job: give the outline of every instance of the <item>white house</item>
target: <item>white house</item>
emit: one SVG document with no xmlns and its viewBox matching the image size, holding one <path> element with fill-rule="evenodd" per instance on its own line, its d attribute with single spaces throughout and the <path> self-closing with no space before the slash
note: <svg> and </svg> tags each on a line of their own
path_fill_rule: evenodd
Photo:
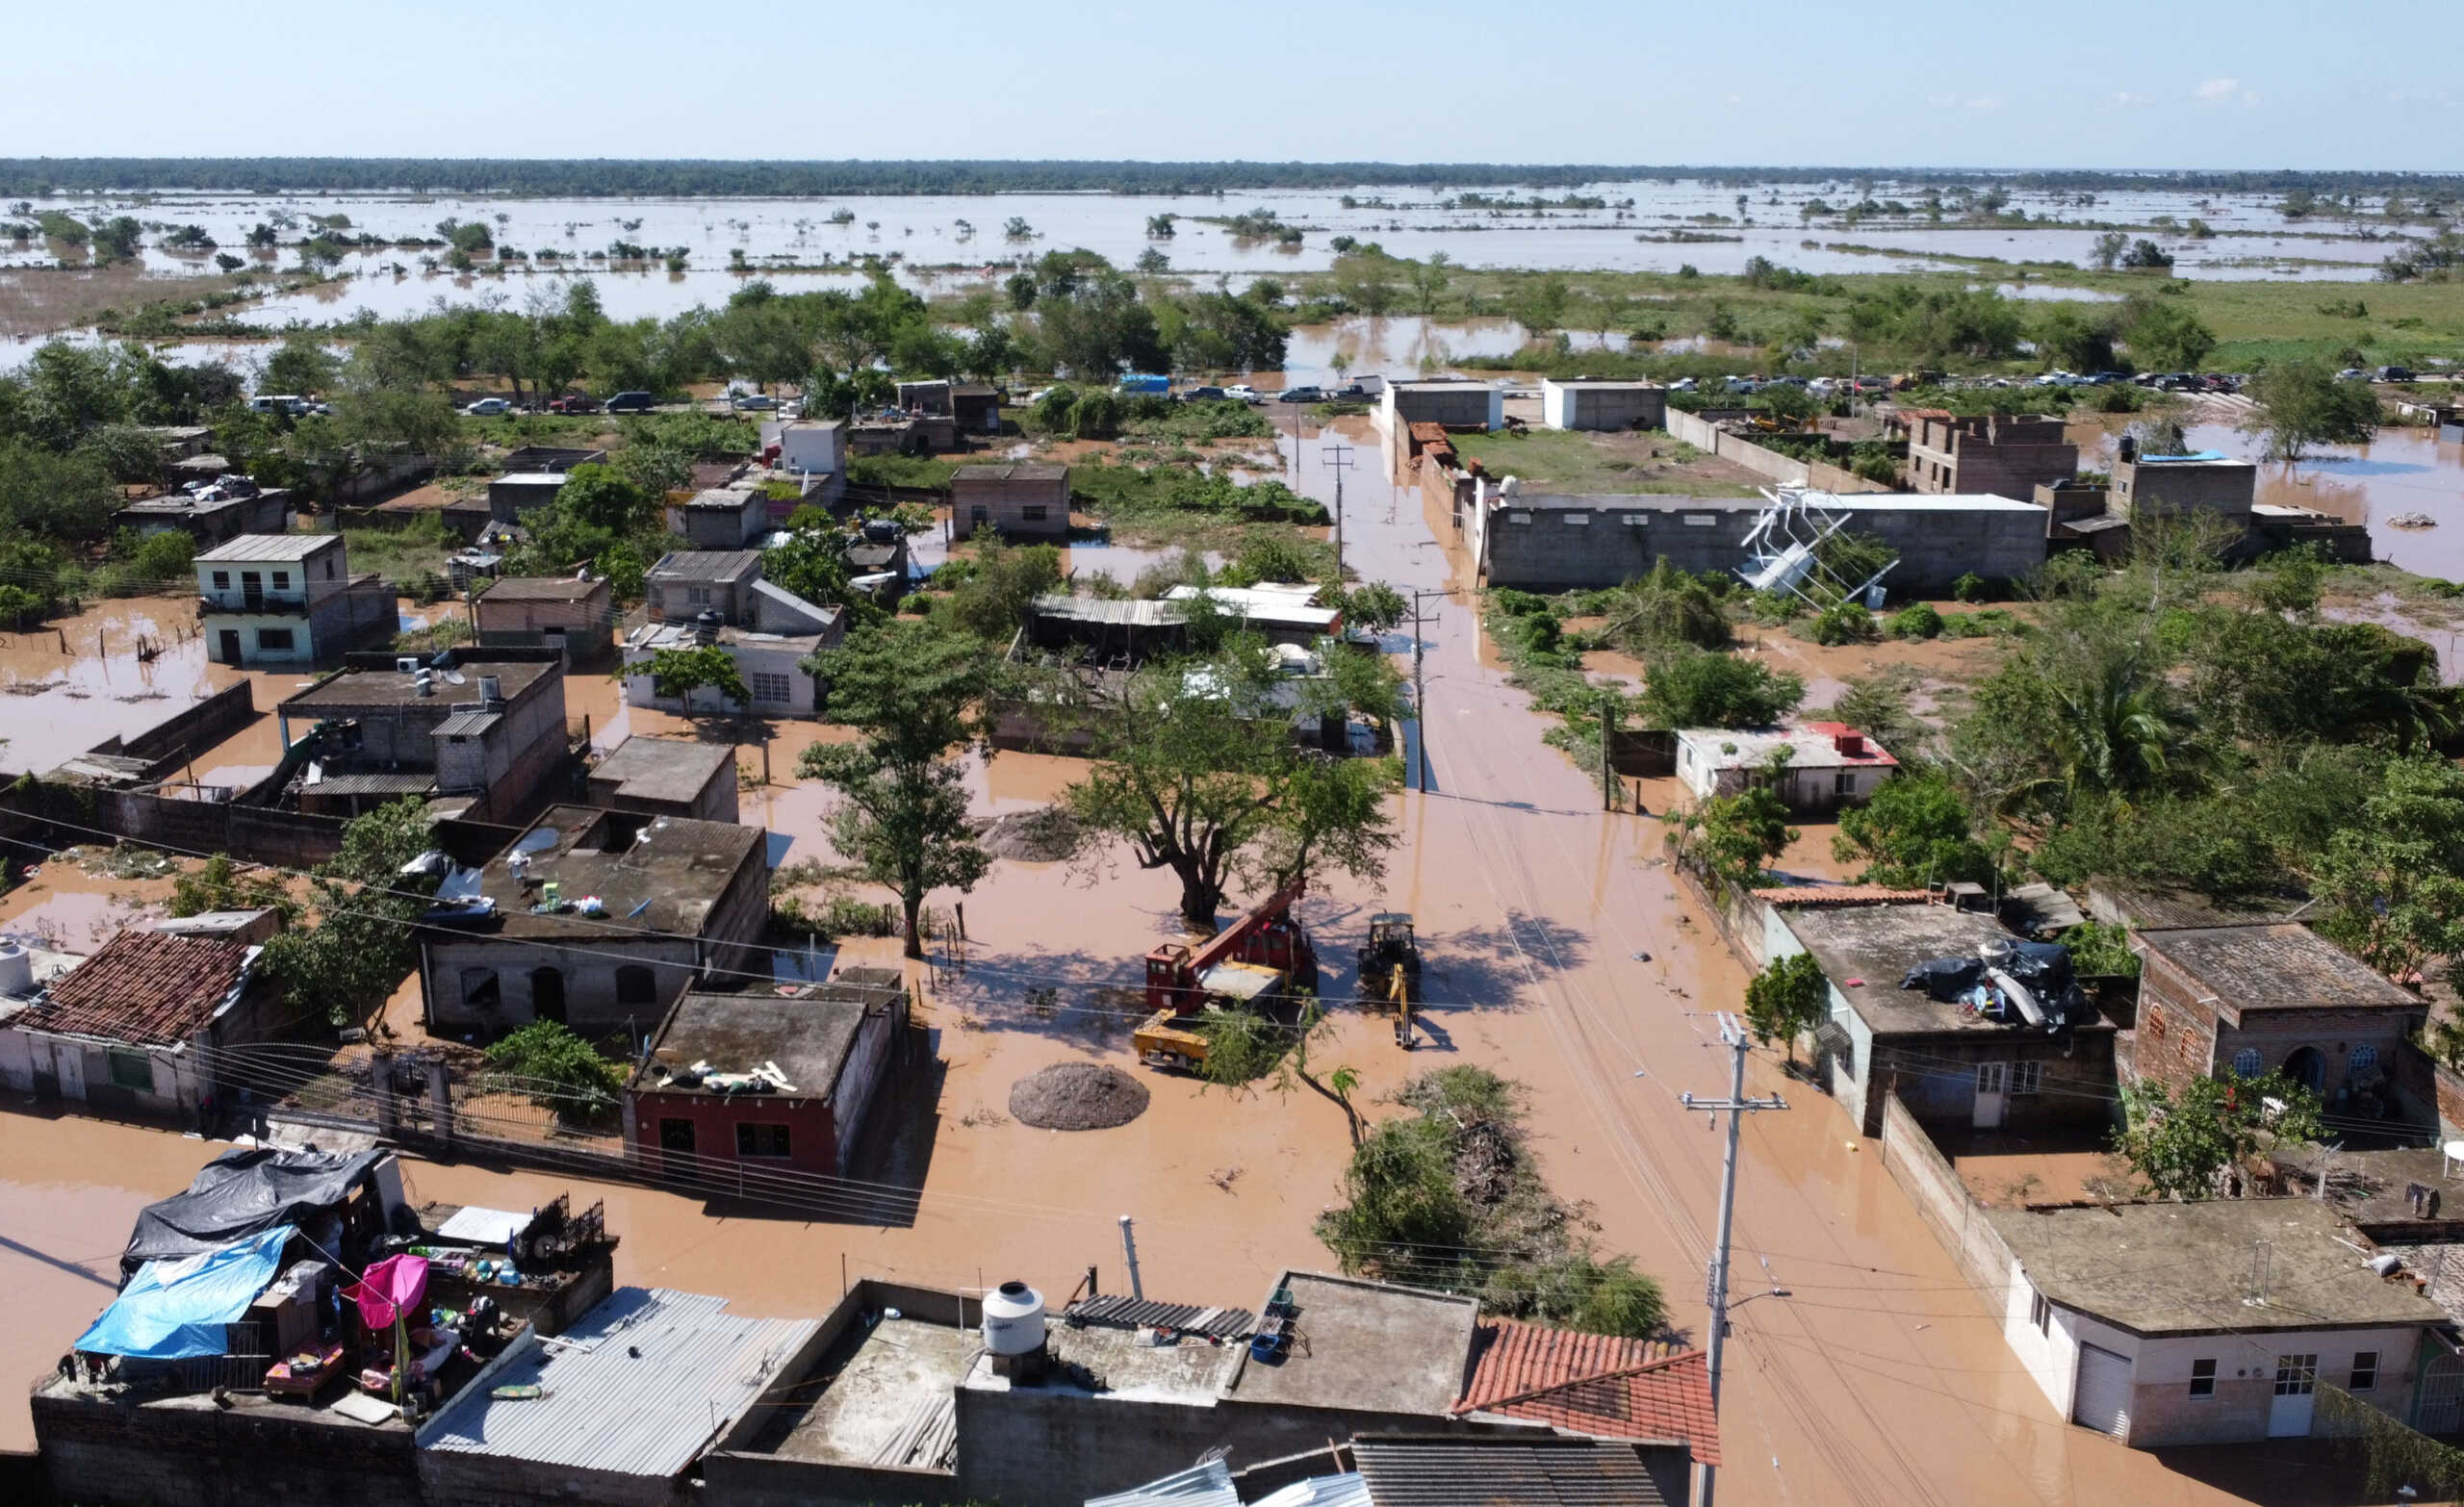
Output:
<svg viewBox="0 0 2464 1507">
<path fill-rule="evenodd" d="M 817 715 L 822 687 L 804 666 L 811 656 L 843 641 L 846 616 L 840 607 L 816 605 L 768 581 L 752 580 L 746 595 L 750 624 L 740 626 L 697 620 L 654 622 L 636 629 L 623 644 L 624 681 L 628 704 L 690 715 L 699 712 L 807 718 Z M 714 645 L 730 654 L 751 696 L 746 705 L 717 690 L 700 687 L 684 698 L 658 696 L 653 667 L 659 652 Z"/>
<path fill-rule="evenodd" d="M 1795 726 L 1755 729 L 1682 729 L 1677 732 L 1676 773 L 1699 800 L 1736 795 L 1755 785 L 1773 789 L 1792 813 L 1819 813 L 1865 802 L 1897 768 L 1897 760 L 1863 732 L 1837 722 L 1812 722 Z M 1774 770 L 1774 760 L 1784 757 L 1784 765 Z"/>
<path fill-rule="evenodd" d="M 2139 1447 L 2230 1443 L 2339 1432 L 2319 1409 L 2319 1387 L 2331 1385 L 2401 1419 L 2410 1418 L 2421 1358 L 2448 1315 L 2407 1280 L 2382 1278 L 2332 1206 L 2295 1197 L 1985 1211 L 2010 1256 L 2003 1319 L 2006 1340 L 2039 1388 L 2067 1418 Z"/>
<path fill-rule="evenodd" d="M 214 660 L 230 666 L 307 666 L 396 630 L 397 612 L 393 595 L 375 575 L 350 575 L 345 543 L 339 534 L 244 534 L 194 556 L 200 626 Z"/>
</svg>

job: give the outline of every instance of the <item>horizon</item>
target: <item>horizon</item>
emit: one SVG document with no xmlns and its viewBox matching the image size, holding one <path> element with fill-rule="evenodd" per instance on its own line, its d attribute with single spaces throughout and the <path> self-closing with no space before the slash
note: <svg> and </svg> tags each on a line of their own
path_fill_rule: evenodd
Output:
<svg viewBox="0 0 2464 1507">
<path fill-rule="evenodd" d="M 127 0 L 105 23 L 59 7 L 13 18 L 20 57 L 44 60 L 0 100 L 0 139 L 15 152 L 55 158 L 262 154 L 270 140 L 300 140 L 321 157 L 414 157 L 437 150 L 505 160 L 1105 161 L 1142 146 L 1142 160 L 1807 163 L 1864 135 L 1885 158 L 1954 141 L 1974 171 L 2140 170 L 2203 157 L 2218 170 L 2452 171 L 2453 154 L 2425 123 L 2456 102 L 2441 48 L 2368 48 L 2346 15 L 2282 0 L 2250 0 L 2230 22 L 2098 0 L 2059 16 L 2017 16 L 1938 0 L 1875 16 L 1818 12 L 1792 17 L 1786 34 L 1758 35 L 1702 8 L 1580 1 L 1510 23 L 1468 0 L 1318 12 L 1287 36 L 1250 8 L 1198 3 L 1153 14 L 1103 9 L 1051 17 L 957 0 L 927 33 L 903 13 L 860 7 L 789 20 L 680 13 L 641 0 L 614 0 L 589 13 L 524 11 L 471 20 L 380 0 L 295 26 L 275 8 Z M 150 109 L 97 110 L 96 80 Z"/>
</svg>

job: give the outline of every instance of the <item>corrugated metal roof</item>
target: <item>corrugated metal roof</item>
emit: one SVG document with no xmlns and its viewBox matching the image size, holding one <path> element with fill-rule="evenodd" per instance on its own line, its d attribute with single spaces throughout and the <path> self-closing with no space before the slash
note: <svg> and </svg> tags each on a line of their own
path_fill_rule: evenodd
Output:
<svg viewBox="0 0 2464 1507">
<path fill-rule="evenodd" d="M 332 534 L 243 534 L 193 557 L 199 563 L 260 561 L 298 561 L 326 548 L 340 546 L 340 536 Z"/>
<path fill-rule="evenodd" d="M 330 775 L 306 786 L 307 791 L 320 796 L 372 796 L 424 794 L 434 786 L 435 777 L 432 772 L 380 772 Z"/>
<path fill-rule="evenodd" d="M 1170 1504 L 1174 1507 L 1240 1507 L 1240 1497 L 1232 1483 L 1229 1469 L 1221 1460 L 1215 1460 L 1117 1494 L 1087 1498 L 1084 1507 L 1145 1507 L 1149 1504 Z"/>
<path fill-rule="evenodd" d="M 1036 617 L 1112 626 L 1168 626 L 1186 622 L 1186 610 L 1179 605 L 1157 600 L 1102 599 L 1065 594 L 1052 594 L 1036 598 L 1032 606 Z"/>
<path fill-rule="evenodd" d="M 462 737 L 481 734 L 503 720 L 503 713 L 495 710 L 475 708 L 456 711 L 438 726 L 437 733 L 449 737 Z"/>
<path fill-rule="evenodd" d="M 653 1289 L 620 1288 L 553 1342 L 526 1332 L 484 1386 L 471 1385 L 419 1433 L 420 1448 L 519 1459 L 616 1473 L 671 1479 L 685 1469 L 779 1381 L 782 1367 L 819 1329 L 818 1319 L 743 1319 L 727 1314 L 725 1298 Z M 532 1384 L 545 1390 L 535 1399 L 497 1401 L 490 1388 Z"/>
<path fill-rule="evenodd" d="M 762 558 L 758 550 L 678 550 L 665 555 L 651 569 L 650 578 L 656 580 L 732 580 L 759 574 Z"/>
<path fill-rule="evenodd" d="M 1484 1507 L 1510 1502 L 1522 1507 L 1662 1507 L 1664 1500 L 1632 1445 L 1577 1438 L 1514 1439 L 1471 1437 L 1386 1438 L 1356 1436 L 1351 1447 L 1375 1507 Z"/>
<path fill-rule="evenodd" d="M 1251 1507 L 1372 1507 L 1373 1501 L 1365 1478 L 1354 1471 L 1303 1479 L 1258 1499 Z"/>
</svg>

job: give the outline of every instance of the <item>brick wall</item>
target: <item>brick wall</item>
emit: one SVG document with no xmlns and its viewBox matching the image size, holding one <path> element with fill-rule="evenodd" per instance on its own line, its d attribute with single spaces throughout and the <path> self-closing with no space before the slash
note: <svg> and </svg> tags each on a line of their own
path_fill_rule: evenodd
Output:
<svg viewBox="0 0 2464 1507">
<path fill-rule="evenodd" d="M 2137 1025 L 2123 1067 L 2126 1078 L 2160 1083 L 2176 1090 L 2194 1077 L 2211 1076 L 2216 1062 L 2217 1023 L 2212 1007 L 2197 1002 L 2206 991 L 2165 958 L 2151 951 L 2143 955 Z"/>
<path fill-rule="evenodd" d="M 255 718 L 251 681 L 243 679 L 129 739 L 115 737 L 95 746 L 93 752 L 108 753 L 167 764 L 181 763 L 192 753 L 212 746 Z"/>
<path fill-rule="evenodd" d="M 228 1412 L 201 1396 L 175 1406 L 135 1406 L 126 1401 L 37 1395 L 31 1398 L 36 1433 L 51 1493 L 58 1500 L 87 1507 L 228 1507 L 240 1503 L 348 1503 L 352 1507 L 424 1507 L 413 1464 L 412 1433 L 398 1423 L 379 1429 L 343 1421 L 315 1421 L 289 1405 L 242 1396 Z"/>
<path fill-rule="evenodd" d="M 635 1092 L 627 1115 L 632 1154 L 646 1178 L 659 1178 L 663 1161 L 664 1120 L 679 1120 L 692 1127 L 694 1162 L 680 1160 L 672 1174 L 725 1190 L 731 1186 L 732 1163 L 748 1175 L 766 1175 L 787 1170 L 828 1177 L 838 1173 L 836 1125 L 832 1104 L 821 1098 L 652 1092 Z M 785 1126 L 790 1156 L 738 1158 L 737 1126 Z"/>
</svg>

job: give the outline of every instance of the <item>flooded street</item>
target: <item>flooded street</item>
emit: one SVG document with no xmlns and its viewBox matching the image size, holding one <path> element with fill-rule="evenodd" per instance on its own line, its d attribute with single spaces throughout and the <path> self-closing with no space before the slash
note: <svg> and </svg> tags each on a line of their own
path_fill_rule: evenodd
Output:
<svg viewBox="0 0 2464 1507">
<path fill-rule="evenodd" d="M 620 1280 L 722 1293 L 749 1314 L 816 1314 L 836 1298 L 843 1272 L 965 1289 L 1014 1277 L 1065 1292 L 1090 1262 L 1118 1279 L 1118 1214 L 1134 1215 L 1148 1290 L 1177 1301 L 1251 1304 L 1279 1270 L 1331 1265 L 1310 1226 L 1338 1191 L 1349 1147 L 1342 1110 L 1309 1089 L 1230 1092 L 1140 1068 L 1153 1104 L 1128 1127 L 1076 1134 L 1032 1130 L 1008 1118 L 1009 1086 L 1037 1067 L 1070 1059 L 1128 1063 L 1145 949 L 1179 933 L 1173 881 L 1116 855 L 1091 866 L 1002 861 L 972 894 L 933 896 L 937 911 L 964 900 L 967 947 L 937 958 L 920 1010 L 942 1072 L 908 1081 L 913 1111 L 933 1127 L 915 1222 L 892 1227 L 747 1215 L 629 1186 L 578 1188 L 607 1203 Z M 1372 911 L 1412 911 L 1426 953 L 1424 1043 L 1405 1054 L 1380 1021 L 1345 1011 L 1310 1054 L 1314 1067 L 1351 1066 L 1372 1118 L 1408 1077 L 1460 1061 L 1491 1066 L 1529 1091 L 1531 1145 L 1553 1190 L 1586 1206 L 1607 1252 L 1630 1252 L 1665 1286 L 1676 1324 L 1700 1342 L 1722 1139 L 1678 1094 L 1726 1091 L 1726 1063 L 1709 1012 L 1738 1007 L 1745 976 L 1660 865 L 1660 823 L 1601 810 L 1592 779 L 1540 741 L 1545 727 L 1483 648 L 1469 596 L 1436 600 L 1426 664 L 1432 792 L 1397 797 L 1399 845 L 1383 884 L 1328 881 L 1302 903 L 1334 999 L 1352 992 L 1351 955 Z M 1739 1311 L 1728 1362 L 1721 1500 L 1738 1503 L 2202 1503 L 2231 1496 L 2160 1457 L 2066 1424 L 2018 1367 L 1998 1329 L 1839 1108 L 1758 1051 L 1747 1087 L 1791 1106 L 1745 1124 L 1737 1208 L 1738 1292 L 1790 1290 Z M 0 1359 L 22 1381 L 47 1367 L 107 1298 L 111 1262 L 138 1204 L 181 1187 L 214 1148 L 161 1132 L 25 1112 L 0 1113 Z M 1460 586 L 1447 523 L 1364 457 L 1347 477 L 1347 551 L 1359 575 L 1406 587 Z M 827 857 L 828 794 L 793 779 L 796 754 L 839 730 L 784 722 L 772 728 L 772 786 L 745 790 L 744 820 L 768 822 L 795 858 Z M 974 807 L 987 815 L 1047 804 L 1084 769 L 1068 759 L 1003 753 L 969 769 Z M 409 1174 L 418 1197 L 523 1208 L 578 1185 L 572 1178 L 419 1162 Z M 616 708 L 613 680 L 586 674 L 572 682 L 568 712 L 589 713 L 602 747 L 627 732 L 696 733 L 678 718 Z M 1334 480 L 1315 443 L 1302 445 L 1296 486 L 1330 500 Z M 1829 873 L 1828 830 L 1809 827 L 1790 865 Z M 1839 670 L 1775 634 L 1767 651 L 1824 680 Z M 1923 670 L 1949 679 L 1967 673 L 1966 646 L 1926 650 Z M 0 1446 L 25 1436 L 22 1391 L 0 1402 Z M 848 941 L 844 960 L 894 960 L 892 940 Z"/>
</svg>

